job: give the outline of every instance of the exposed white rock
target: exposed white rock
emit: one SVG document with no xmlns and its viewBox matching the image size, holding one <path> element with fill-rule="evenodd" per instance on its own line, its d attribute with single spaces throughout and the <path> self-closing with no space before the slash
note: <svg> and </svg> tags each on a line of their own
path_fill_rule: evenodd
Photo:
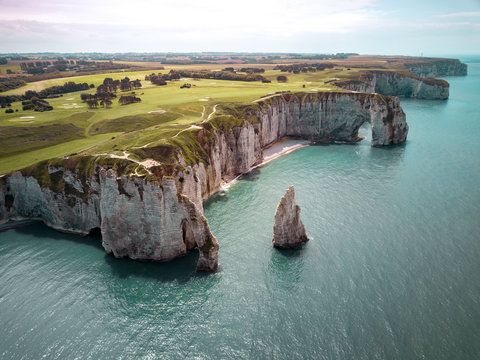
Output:
<svg viewBox="0 0 480 360">
<path fill-rule="evenodd" d="M 379 93 L 384 95 L 399 96 L 409 98 L 413 98 L 433 100 L 438 99 L 448 99 L 449 95 L 449 84 L 443 80 L 429 79 L 422 79 L 414 76 L 392 71 L 369 71 L 364 76 L 362 81 L 349 81 L 336 83 L 337 85 L 347 90 L 371 93 Z"/>
<path fill-rule="evenodd" d="M 289 186 L 285 194 L 278 203 L 275 214 L 275 219 L 273 233 L 273 238 L 272 242 L 275 247 L 282 248 L 294 248 L 310 240 L 309 239 L 306 234 L 305 228 L 300 218 L 300 207 L 296 204 L 294 186 Z"/>
<path fill-rule="evenodd" d="M 216 270 L 218 263 L 218 243 L 211 233 L 206 219 L 193 202 L 183 195 L 178 194 L 174 180 L 165 176 L 163 181 L 149 181 L 136 177 L 117 176 L 116 172 L 99 167 L 94 175 L 87 178 L 85 186 L 74 184 L 82 177 L 68 170 L 56 169 L 57 179 L 71 182 L 75 179 L 70 187 L 65 186 L 63 191 L 41 186 L 33 176 L 23 176 L 21 172 L 15 172 L 0 189 L 0 221 L 28 218 L 40 219 L 47 225 L 58 230 L 85 235 L 94 229 L 101 228 L 102 244 L 107 253 L 111 253 L 116 257 L 126 257 L 138 260 L 167 261 L 186 254 L 188 250 L 198 247 L 200 254 L 197 267 L 202 270 Z"/>
<path fill-rule="evenodd" d="M 408 64 L 406 66 L 409 70 L 417 76 L 422 77 L 429 77 L 452 76 L 460 76 L 467 75 L 467 64 L 462 63 L 457 59 L 432 59 L 428 62 L 424 62 Z"/>
<path fill-rule="evenodd" d="M 380 146 L 404 143 L 408 132 L 408 126 L 405 119 L 405 115 L 397 97 L 383 97 L 375 94 L 330 92 L 328 93 L 320 93 L 315 97 L 301 101 L 292 100 L 288 101 L 281 97 L 270 98 L 270 104 L 264 111 L 257 114 L 262 125 L 261 130 L 261 146 L 263 147 L 275 142 L 285 136 L 299 137 L 311 140 L 325 142 L 339 141 L 353 143 L 361 140 L 358 136 L 358 130 L 364 122 L 370 122 L 372 131 L 372 146 Z"/>
<path fill-rule="evenodd" d="M 301 137 L 310 140 L 330 142 L 334 141 L 359 142 L 358 130 L 364 122 L 370 122 L 372 130 L 372 146 L 378 146 L 404 143 L 408 132 L 408 126 L 397 98 L 379 96 L 371 94 L 337 92 L 302 94 L 302 98 L 284 95 L 274 96 L 265 101 L 259 101 L 263 110 L 256 113 L 259 122 L 254 123 L 246 122 L 230 130 L 214 132 L 215 138 L 205 150 L 209 158 L 196 164 L 188 164 L 179 153 L 178 162 L 181 166 L 172 178 L 165 176 L 160 180 L 150 181 L 136 175 L 120 176 L 114 171 L 98 166 L 92 174 L 86 176 L 59 166 L 48 166 L 49 184 L 42 183 L 34 177 L 17 172 L 0 178 L 0 223 L 10 219 L 31 218 L 41 219 L 52 228 L 84 235 L 100 227 L 105 250 L 117 257 L 127 257 L 140 260 L 167 261 L 185 254 L 188 250 L 198 247 L 200 253 L 197 269 L 214 270 L 218 263 L 218 244 L 210 231 L 207 221 L 203 215 L 203 201 L 220 189 L 222 183 L 231 180 L 262 161 L 262 148 L 287 136 Z M 200 129 L 198 135 L 200 140 L 204 130 Z"/>
</svg>

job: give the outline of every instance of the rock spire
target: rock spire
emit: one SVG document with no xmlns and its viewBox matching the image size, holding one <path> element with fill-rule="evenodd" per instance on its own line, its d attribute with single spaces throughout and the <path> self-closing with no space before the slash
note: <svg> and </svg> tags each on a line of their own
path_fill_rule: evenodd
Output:
<svg viewBox="0 0 480 360">
<path fill-rule="evenodd" d="M 300 218 L 300 207 L 296 204 L 294 186 L 289 186 L 284 195 L 279 202 L 276 209 L 274 227 L 273 246 L 280 248 L 291 248 L 296 247 L 309 240 L 306 234 L 305 228 Z"/>
</svg>

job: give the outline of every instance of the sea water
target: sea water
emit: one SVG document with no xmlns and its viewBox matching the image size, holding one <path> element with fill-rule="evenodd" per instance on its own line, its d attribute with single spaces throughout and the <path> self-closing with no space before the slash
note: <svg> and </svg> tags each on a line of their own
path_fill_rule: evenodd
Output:
<svg viewBox="0 0 480 360">
<path fill-rule="evenodd" d="M 368 139 L 357 145 L 310 146 L 296 151 L 246 175 L 222 195 L 215 195 L 205 205 L 205 214 L 220 244 L 219 271 L 212 274 L 195 272 L 197 256 L 194 252 L 185 257 L 166 264 L 144 263 L 116 259 L 104 253 L 98 237 L 83 238 L 62 234 L 35 223 L 0 232 L 0 359 L 128 359 L 132 358 L 163 359 L 479 359 L 480 349 L 480 63 L 470 58 L 468 76 L 446 78 L 450 83 L 450 100 L 444 101 L 400 100 L 410 127 L 407 144 L 385 148 L 370 148 L 368 128 L 361 129 Z M 271 245 L 275 207 L 288 185 L 294 185 L 304 224 L 311 241 L 299 249 L 286 251 L 275 250 Z"/>
</svg>

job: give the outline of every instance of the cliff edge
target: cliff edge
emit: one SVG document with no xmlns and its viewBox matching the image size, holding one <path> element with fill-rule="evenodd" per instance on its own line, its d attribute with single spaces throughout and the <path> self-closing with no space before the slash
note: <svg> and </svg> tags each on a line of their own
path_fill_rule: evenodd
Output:
<svg viewBox="0 0 480 360">
<path fill-rule="evenodd" d="M 431 78 L 419 77 L 408 71 L 369 70 L 364 72 L 356 79 L 334 82 L 335 85 L 347 90 L 371 93 L 379 93 L 385 95 L 398 96 L 408 98 L 415 98 L 429 100 L 444 100 L 449 98 L 449 84 L 444 80 Z"/>
<path fill-rule="evenodd" d="M 130 149 L 132 158 L 119 158 L 111 154 L 77 155 L 43 161 L 25 169 L 0 177 L 0 223 L 23 218 L 39 219 L 54 229 L 84 235 L 100 228 L 104 250 L 116 256 L 140 260 L 166 261 L 185 255 L 187 251 L 198 248 L 200 256 L 196 268 L 203 270 L 215 270 L 218 265 L 218 243 L 212 234 L 203 213 L 203 201 L 220 189 L 223 182 L 231 180 L 262 161 L 263 153 L 262 148 L 287 136 L 293 136 L 321 142 L 343 142 L 354 143 L 361 140 L 357 132 L 364 121 L 371 124 L 372 146 L 398 145 L 406 141 L 408 127 L 397 97 L 375 94 L 338 92 L 273 94 L 253 103 L 221 105 L 210 120 L 182 132 L 182 137 L 173 138 L 159 146 Z"/>
</svg>

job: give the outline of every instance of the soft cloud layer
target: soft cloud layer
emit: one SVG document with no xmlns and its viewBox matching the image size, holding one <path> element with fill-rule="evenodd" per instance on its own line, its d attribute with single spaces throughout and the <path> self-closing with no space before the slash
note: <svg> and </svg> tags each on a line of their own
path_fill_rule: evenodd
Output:
<svg viewBox="0 0 480 360">
<path fill-rule="evenodd" d="M 469 12 L 459 12 L 444 14 L 438 15 L 435 17 L 442 18 L 447 18 L 472 17 L 480 17 L 480 11 L 473 11 Z"/>
<path fill-rule="evenodd" d="M 463 11 L 454 11 L 450 8 L 442 8 L 437 2 L 401 8 L 390 8 L 390 3 L 372 0 L 309 1 L 305 0 L 246 0 L 242 1 L 212 0 L 194 1 L 190 0 L 134 1 L 93 0 L 73 1 L 46 0 L 38 1 L 24 0 L 10 1 L 0 0 L 0 33 L 2 37 L 0 52 L 55 51 L 195 51 L 278 51 L 323 52 L 354 51 L 364 53 L 466 53 L 480 47 L 480 4 L 466 0 L 461 0 L 456 9 Z"/>
</svg>

